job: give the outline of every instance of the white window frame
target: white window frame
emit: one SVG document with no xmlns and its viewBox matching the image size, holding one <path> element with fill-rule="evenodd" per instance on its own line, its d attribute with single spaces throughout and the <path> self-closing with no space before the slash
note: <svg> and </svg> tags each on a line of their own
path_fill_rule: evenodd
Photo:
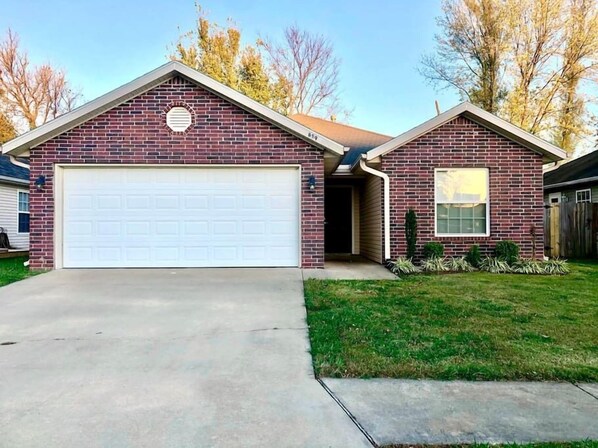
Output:
<svg viewBox="0 0 598 448">
<path fill-rule="evenodd" d="M 23 193 L 28 195 L 28 202 L 30 208 L 30 192 L 27 190 L 17 190 L 17 211 L 16 228 L 17 234 L 22 235 L 27 235 L 31 232 L 20 232 L 19 229 L 19 215 L 22 214 L 26 214 L 30 215 L 30 211 L 25 212 L 21 211 L 20 210 L 20 194 Z"/>
<path fill-rule="evenodd" d="M 591 203 L 592 201 L 592 196 L 591 189 L 587 188 L 589 189 L 576 190 L 575 194 L 576 198 L 576 203 Z M 578 196 L 579 194 L 580 193 L 587 193 L 588 195 L 588 200 L 586 201 L 580 201 Z"/>
<path fill-rule="evenodd" d="M 487 237 L 491 236 L 490 235 L 490 172 L 488 168 L 473 168 L 469 167 L 465 168 L 457 167 L 446 167 L 442 168 L 435 168 L 434 173 L 434 182 L 433 186 L 434 190 L 434 229 L 435 237 L 444 238 L 442 237 L 455 238 L 464 238 Z M 453 171 L 468 171 L 472 170 L 486 170 L 486 199 L 486 233 L 438 233 L 438 224 L 437 217 L 438 209 L 437 205 L 439 204 L 437 196 L 437 182 L 438 172 Z M 469 204 L 473 202 L 471 200 L 466 202 L 454 202 L 449 204 L 454 204 L 465 203 Z"/>
</svg>

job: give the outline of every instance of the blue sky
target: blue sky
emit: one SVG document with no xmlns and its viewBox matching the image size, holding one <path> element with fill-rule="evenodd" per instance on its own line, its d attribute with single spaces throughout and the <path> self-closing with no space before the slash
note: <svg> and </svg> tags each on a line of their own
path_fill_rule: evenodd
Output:
<svg viewBox="0 0 598 448">
<path fill-rule="evenodd" d="M 443 111 L 459 103 L 458 97 L 450 91 L 435 92 L 416 71 L 421 55 L 434 49 L 433 35 L 436 31 L 435 18 L 440 12 L 440 0 L 402 1 L 371 0 L 367 2 L 306 0 L 290 1 L 205 0 L 200 2 L 212 20 L 225 25 L 227 17 L 233 19 L 242 32 L 244 41 L 251 44 L 259 36 L 279 37 L 285 26 L 295 24 L 304 29 L 323 34 L 333 42 L 337 54 L 341 59 L 341 92 L 346 107 L 353 110 L 350 120 L 351 124 L 395 136 L 435 115 L 434 100 L 438 99 Z M 91 100 L 166 62 L 171 43 L 175 42 L 180 30 L 187 31 L 194 26 L 195 8 L 192 0 L 3 0 L 0 29 L 3 35 L 9 26 L 20 35 L 23 48 L 27 49 L 34 62 L 50 61 L 66 70 L 73 84 L 82 91 L 85 100 Z"/>
</svg>

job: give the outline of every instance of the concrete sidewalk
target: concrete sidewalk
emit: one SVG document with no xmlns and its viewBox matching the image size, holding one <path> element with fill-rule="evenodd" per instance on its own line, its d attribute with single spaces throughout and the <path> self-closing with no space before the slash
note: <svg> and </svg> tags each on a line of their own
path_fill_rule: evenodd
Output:
<svg viewBox="0 0 598 448">
<path fill-rule="evenodd" d="M 508 443 L 513 442 L 568 441 L 598 438 L 598 384 L 576 385 L 566 383 L 512 382 L 482 382 L 374 379 L 369 380 L 351 379 L 323 379 L 324 383 L 379 445 L 402 444 Z"/>
</svg>

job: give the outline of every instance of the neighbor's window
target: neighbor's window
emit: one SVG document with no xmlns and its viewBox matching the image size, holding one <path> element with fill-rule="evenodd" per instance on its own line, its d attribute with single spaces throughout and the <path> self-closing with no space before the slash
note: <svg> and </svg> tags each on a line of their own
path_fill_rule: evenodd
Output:
<svg viewBox="0 0 598 448">
<path fill-rule="evenodd" d="M 591 202 L 591 191 L 590 189 L 586 189 L 584 190 L 580 190 L 576 191 L 576 203 L 587 203 Z"/>
<path fill-rule="evenodd" d="M 29 200 L 29 193 L 25 192 L 18 192 L 18 233 L 29 233 L 30 225 Z"/>
<path fill-rule="evenodd" d="M 484 168 L 467 169 L 437 169 L 435 173 L 436 230 L 436 235 L 472 235 L 485 236 L 489 235 L 489 170 Z"/>
</svg>

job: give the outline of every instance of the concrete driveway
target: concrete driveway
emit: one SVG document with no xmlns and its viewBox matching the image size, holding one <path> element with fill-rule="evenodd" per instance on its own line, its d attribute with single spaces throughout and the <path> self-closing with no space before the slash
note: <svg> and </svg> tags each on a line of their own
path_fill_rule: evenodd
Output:
<svg viewBox="0 0 598 448">
<path fill-rule="evenodd" d="M 201 447 L 205 446 L 332 447 L 370 446 L 363 435 L 313 377 L 306 327 L 301 275 L 298 269 L 192 269 L 184 270 L 70 270 L 56 271 L 0 288 L 0 343 L 16 342 L 10 345 L 0 345 L 0 447 Z"/>
</svg>

